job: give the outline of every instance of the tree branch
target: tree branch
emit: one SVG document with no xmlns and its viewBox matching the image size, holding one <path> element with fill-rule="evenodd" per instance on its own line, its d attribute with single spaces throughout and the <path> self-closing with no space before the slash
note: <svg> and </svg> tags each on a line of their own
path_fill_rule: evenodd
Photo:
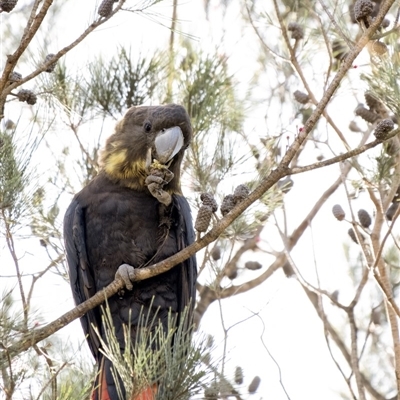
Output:
<svg viewBox="0 0 400 400">
<path fill-rule="evenodd" d="M 12 55 L 8 56 L 7 62 L 0 80 L 0 120 L 3 116 L 4 105 L 8 94 L 9 95 L 13 89 L 32 79 L 47 69 L 52 64 L 53 64 L 70 50 L 75 47 L 86 38 L 89 34 L 116 14 L 122 7 L 126 0 L 120 0 L 119 3 L 108 17 L 102 17 L 93 23 L 74 41 L 69 45 L 65 47 L 55 54 L 50 60 L 43 64 L 33 72 L 17 82 L 5 86 L 10 73 L 14 68 L 18 60 L 25 50 L 36 33 L 47 13 L 48 9 L 54 0 L 46 0 L 38 14 L 36 15 L 31 28 L 27 27 L 19 46 Z"/>
</svg>

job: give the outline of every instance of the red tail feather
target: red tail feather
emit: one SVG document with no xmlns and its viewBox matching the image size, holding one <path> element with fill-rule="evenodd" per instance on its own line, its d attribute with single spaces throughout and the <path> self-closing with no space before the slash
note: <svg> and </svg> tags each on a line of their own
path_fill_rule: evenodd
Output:
<svg viewBox="0 0 400 400">
<path fill-rule="evenodd" d="M 156 385 L 153 385 L 151 388 L 150 386 L 145 389 L 138 395 L 132 398 L 132 400 L 155 400 L 157 389 Z"/>
<path fill-rule="evenodd" d="M 107 383 L 105 377 L 104 364 L 104 360 L 102 360 L 100 369 L 98 379 L 96 379 L 96 386 L 93 390 L 91 400 L 115 400 L 111 399 L 107 389 Z M 157 391 L 157 386 L 155 383 L 153 386 L 149 386 L 141 391 L 138 395 L 132 397 L 131 400 L 155 400 Z"/>
<path fill-rule="evenodd" d="M 111 400 L 107 389 L 107 385 L 104 370 L 104 358 L 101 362 L 100 371 L 99 370 L 99 375 L 95 382 L 96 387 L 92 390 L 91 400 Z"/>
</svg>

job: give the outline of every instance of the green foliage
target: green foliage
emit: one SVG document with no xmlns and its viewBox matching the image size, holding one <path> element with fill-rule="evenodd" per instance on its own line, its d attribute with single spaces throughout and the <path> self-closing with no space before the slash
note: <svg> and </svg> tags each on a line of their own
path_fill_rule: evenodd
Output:
<svg viewBox="0 0 400 400">
<path fill-rule="evenodd" d="M 88 66 L 87 75 L 75 73 L 67 66 L 66 62 L 59 62 L 54 72 L 48 77 L 42 77 L 45 90 L 55 105 L 61 105 L 69 116 L 74 115 L 79 117 L 79 122 L 84 122 L 92 119 L 95 112 L 117 118 L 126 111 L 129 107 L 143 104 L 153 99 L 162 80 L 161 75 L 164 69 L 161 54 L 157 53 L 148 58 L 139 56 L 135 59 L 130 50 L 121 47 L 114 56 L 106 60 L 100 56 Z"/>
<path fill-rule="evenodd" d="M 24 324 L 22 312 L 16 310 L 15 303 L 12 294 L 12 290 L 10 291 L 3 291 L 0 300 L 0 342 L 2 347 L 7 347 L 12 343 L 12 339 L 21 331 L 23 330 Z"/>
<path fill-rule="evenodd" d="M 0 348 L 2 349 L 6 348 L 12 343 L 12 339 L 24 328 L 24 324 L 22 312 L 17 312 L 12 295 L 12 291 L 3 291 L 0 300 Z M 2 390 L 8 395 L 11 396 L 15 390 L 26 377 L 26 372 L 24 367 L 18 366 L 12 366 L 11 363 L 5 363 L 4 365 L 0 365 L 0 375 L 2 382 L 0 381 Z"/>
<path fill-rule="evenodd" d="M 76 361 L 62 370 L 58 376 L 57 384 L 56 400 L 85 400 L 89 399 L 92 388 L 92 380 L 89 376 L 94 375 L 84 366 L 76 366 Z M 54 394 L 48 389 L 43 395 L 43 400 L 54 400 Z"/>
<path fill-rule="evenodd" d="M 29 144 L 30 134 L 25 139 L 29 143 L 22 148 L 17 145 L 16 132 L 15 130 L 0 131 L 0 218 L 4 219 L 9 226 L 13 226 L 24 216 L 29 212 L 30 208 L 29 188 L 32 177 L 32 172 L 28 169 L 33 151 L 37 148 L 38 140 L 33 140 Z"/>
<path fill-rule="evenodd" d="M 215 192 L 218 185 L 227 175 L 231 175 L 243 162 L 245 157 L 236 150 L 246 144 L 240 136 L 244 115 L 244 107 L 238 96 L 235 83 L 228 71 L 227 58 L 219 53 L 218 48 L 210 55 L 193 48 L 189 41 L 182 41 L 180 52 L 176 56 L 176 101 L 185 106 L 191 118 L 194 134 L 193 140 L 189 149 L 184 170 L 189 169 L 195 192 Z"/>
<path fill-rule="evenodd" d="M 140 54 L 135 61 L 130 51 L 124 48 L 120 48 L 117 54 L 110 59 L 106 61 L 102 58 L 99 58 L 89 65 L 89 70 L 90 78 L 87 82 L 87 89 L 91 99 L 92 104 L 103 113 L 115 116 L 123 114 L 130 107 L 144 104 L 152 100 L 155 95 L 159 85 L 162 81 L 161 76 L 165 67 L 161 53 L 156 53 L 149 58 L 143 57 Z"/>
<path fill-rule="evenodd" d="M 370 74 L 362 74 L 361 76 L 364 81 L 366 81 L 373 95 L 375 96 L 393 112 L 395 116 L 400 116 L 400 56 L 398 52 L 395 52 L 391 58 L 388 57 L 380 60 L 379 64 L 374 65 Z"/>
<path fill-rule="evenodd" d="M 182 97 L 181 101 L 188 111 L 191 118 L 195 136 L 217 127 L 223 132 L 230 131 L 240 131 L 244 115 L 243 110 L 235 92 L 235 85 L 233 80 L 228 71 L 227 57 L 218 53 L 217 49 L 214 54 L 208 55 L 202 52 L 198 52 L 193 49 L 189 42 L 182 43 L 186 53 L 178 61 L 177 71 L 179 71 L 178 83 Z"/>
<path fill-rule="evenodd" d="M 389 268 L 390 274 L 390 281 L 393 286 L 394 291 L 397 296 L 399 290 L 400 284 L 400 262 L 399 249 L 395 245 L 391 245 L 386 248 L 384 255 L 384 259 Z M 399 239 L 397 236 L 396 238 L 397 242 Z"/>
<path fill-rule="evenodd" d="M 394 158 L 382 151 L 380 155 L 376 158 L 376 163 L 375 182 L 389 181 L 390 183 L 390 179 L 393 173 L 394 168 L 396 165 L 396 161 Z"/>
<path fill-rule="evenodd" d="M 87 120 L 88 118 L 87 114 L 93 105 L 93 102 L 89 95 L 86 80 L 80 75 L 74 74 L 67 65 L 64 60 L 58 62 L 54 72 L 41 77 L 43 81 L 44 90 L 49 96 L 50 103 L 63 107 L 67 114 L 77 116 L 79 120 Z"/>
<path fill-rule="evenodd" d="M 113 362 L 113 375 L 121 377 L 126 389 L 127 398 L 139 393 L 146 387 L 158 384 L 156 400 L 186 400 L 200 391 L 205 373 L 201 368 L 201 356 L 207 346 L 203 342 L 198 346 L 193 345 L 191 339 L 192 327 L 188 325 L 188 319 L 186 310 L 181 314 L 179 323 L 176 327 L 176 316 L 169 314 L 167 333 L 157 319 L 157 315 L 152 318 L 141 315 L 140 334 L 136 343 L 132 343 L 129 329 L 125 326 L 125 350 L 121 354 L 120 345 L 116 337 L 109 308 L 104 311 L 103 322 L 105 326 L 106 340 L 101 338 L 103 354 Z"/>
<path fill-rule="evenodd" d="M 23 171 L 16 157 L 16 148 L 13 139 L 13 134 L 6 132 L 1 132 L 0 135 L 0 208 L 3 210 L 8 209 L 12 209 L 17 205 L 18 199 L 22 193 L 24 184 L 23 179 Z"/>
</svg>

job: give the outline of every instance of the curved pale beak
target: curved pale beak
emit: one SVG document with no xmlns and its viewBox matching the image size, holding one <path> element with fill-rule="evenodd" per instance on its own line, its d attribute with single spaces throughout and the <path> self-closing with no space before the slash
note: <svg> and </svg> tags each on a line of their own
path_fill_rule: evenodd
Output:
<svg viewBox="0 0 400 400">
<path fill-rule="evenodd" d="M 181 149 L 184 143 L 184 139 L 182 130 L 177 126 L 171 128 L 160 131 L 157 135 L 155 139 L 155 143 L 156 157 L 161 164 L 165 164 L 173 158 Z"/>
</svg>

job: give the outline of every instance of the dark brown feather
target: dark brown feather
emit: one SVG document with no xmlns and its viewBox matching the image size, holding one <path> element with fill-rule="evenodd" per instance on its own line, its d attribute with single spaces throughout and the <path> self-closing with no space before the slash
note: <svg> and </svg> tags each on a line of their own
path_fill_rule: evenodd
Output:
<svg viewBox="0 0 400 400">
<path fill-rule="evenodd" d="M 152 150 L 155 136 L 158 131 L 179 125 L 182 129 L 185 147 L 190 143 L 192 133 L 189 118 L 182 106 L 169 105 L 156 107 L 134 107 L 129 110 L 107 142 L 103 156 L 104 170 L 75 196 L 66 214 L 64 222 L 64 235 L 72 289 L 75 301 L 79 304 L 112 282 L 119 265 L 126 264 L 139 268 L 164 260 L 195 241 L 189 205 L 180 190 L 180 166 L 183 156 L 184 148 L 175 156 L 169 168 L 174 172 L 174 178 L 168 185 L 167 189 L 172 195 L 172 203 L 168 206 L 162 205 L 150 193 L 144 184 L 146 155 Z M 192 257 L 167 272 L 147 280 L 135 283 L 132 291 L 126 290 L 108 300 L 116 335 L 122 350 L 124 346 L 123 326 L 129 324 L 133 343 L 141 332 L 138 327 L 140 312 L 149 315 L 150 321 L 155 314 L 166 329 L 169 311 L 178 315 L 190 302 L 193 309 L 195 294 L 195 283 L 197 275 L 195 258 Z M 104 329 L 101 322 L 101 310 L 97 307 L 82 318 L 82 325 L 92 352 L 97 362 L 101 364 L 100 342 L 94 330 L 98 330 L 105 340 Z M 118 399 L 115 383 L 110 372 L 110 362 L 105 360 L 105 378 L 110 400 Z M 145 124 L 151 124 L 151 130 L 145 129 Z"/>
</svg>

